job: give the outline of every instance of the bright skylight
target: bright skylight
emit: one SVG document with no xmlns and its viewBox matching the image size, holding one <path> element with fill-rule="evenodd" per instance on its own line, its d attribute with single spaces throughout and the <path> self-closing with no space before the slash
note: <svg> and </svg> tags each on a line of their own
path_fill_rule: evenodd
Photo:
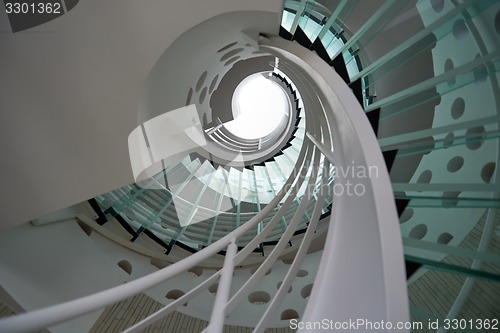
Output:
<svg viewBox="0 0 500 333">
<path fill-rule="evenodd" d="M 234 120 L 223 124 L 228 130 L 239 137 L 246 139 L 257 139 L 266 136 L 276 129 L 282 119 L 288 112 L 288 103 L 287 98 L 284 92 L 278 84 L 265 78 L 262 74 L 253 74 L 242 81 L 235 90 L 232 101 Z"/>
</svg>

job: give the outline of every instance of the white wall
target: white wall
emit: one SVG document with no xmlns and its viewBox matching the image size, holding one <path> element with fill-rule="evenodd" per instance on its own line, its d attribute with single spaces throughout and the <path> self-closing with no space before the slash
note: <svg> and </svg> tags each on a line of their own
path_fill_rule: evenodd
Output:
<svg viewBox="0 0 500 333">
<path fill-rule="evenodd" d="M 112 287 L 126 281 L 128 276 L 124 271 L 120 269 L 110 256 L 94 245 L 73 219 L 67 221 L 37 226 L 26 224 L 0 231 L 0 284 L 21 307 L 27 311 L 33 310 L 70 300 Z M 52 328 L 51 332 L 87 332 L 102 311 L 98 311 L 91 314 Z"/>
<path fill-rule="evenodd" d="M 129 164 L 127 136 L 138 124 L 138 110 L 139 97 L 147 75 L 166 48 L 187 30 L 212 17 L 233 11 L 260 10 L 280 14 L 283 2 L 276 0 L 233 1 L 226 0 L 198 1 L 194 0 L 174 1 L 105 1 L 89 0 L 82 1 L 68 13 L 43 25 L 15 34 L 11 34 L 5 11 L 0 11 L 0 43 L 2 50 L 0 54 L 0 151 L 2 158 L 0 173 L 3 177 L 3 187 L 0 199 L 0 227 L 12 226 L 79 202 L 132 182 L 133 178 Z M 174 78 L 164 90 L 175 88 Z"/>
</svg>

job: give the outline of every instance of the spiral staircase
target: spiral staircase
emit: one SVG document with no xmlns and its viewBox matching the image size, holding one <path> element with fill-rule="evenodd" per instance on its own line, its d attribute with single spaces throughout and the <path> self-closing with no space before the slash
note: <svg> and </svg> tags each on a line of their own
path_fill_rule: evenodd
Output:
<svg viewBox="0 0 500 333">
<path fill-rule="evenodd" d="M 498 320 L 500 293 L 500 230 L 498 212 L 500 202 L 498 181 L 499 135 L 500 5 L 496 0 L 404 1 L 285 1 L 279 35 L 261 34 L 257 37 L 258 51 L 249 42 L 227 43 L 215 54 L 226 62 L 238 54 L 246 59 L 263 56 L 275 59 L 263 74 L 282 88 L 291 105 L 286 123 L 270 136 L 254 140 L 241 139 L 224 128 L 225 119 L 214 111 L 202 120 L 202 128 L 210 147 L 189 153 L 146 180 L 102 194 L 86 202 L 94 217 L 79 214 L 75 217 L 84 230 L 116 235 L 123 246 L 161 260 L 166 268 L 127 283 L 84 298 L 0 320 L 0 332 L 23 332 L 44 328 L 113 304 L 161 284 L 174 286 L 189 273 L 205 272 L 189 289 L 170 294 L 159 311 L 120 329 L 130 332 L 142 331 L 171 313 L 178 312 L 205 319 L 202 332 L 222 332 L 225 323 L 257 332 L 289 327 L 290 318 L 315 323 L 326 318 L 340 323 L 361 317 L 373 322 L 424 322 L 424 329 L 401 328 L 397 331 L 448 331 L 444 327 L 429 329 L 427 322 L 460 319 L 463 325 L 478 319 Z M 194 103 L 203 114 L 220 81 L 202 90 L 207 74 L 201 74 L 187 95 L 186 105 Z M 296 288 L 306 265 L 311 272 L 309 288 L 302 288 L 303 306 L 291 309 L 296 301 L 290 290 Z M 283 275 L 274 296 L 259 291 L 266 279 L 282 269 Z M 210 291 L 213 303 L 207 313 L 191 308 L 195 302 Z M 216 157 L 219 150 L 244 157 L 237 161 Z M 299 331 L 316 331 L 303 326 Z M 470 331 L 482 331 L 475 326 Z"/>
</svg>

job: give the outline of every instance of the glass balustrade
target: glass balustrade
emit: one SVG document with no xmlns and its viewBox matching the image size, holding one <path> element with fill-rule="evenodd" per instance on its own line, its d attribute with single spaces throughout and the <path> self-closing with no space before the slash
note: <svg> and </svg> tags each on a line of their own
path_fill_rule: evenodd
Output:
<svg viewBox="0 0 500 333">
<path fill-rule="evenodd" d="M 500 294 L 500 257 L 498 216 L 500 201 L 497 172 L 499 137 L 499 51 L 498 36 L 485 22 L 492 16 L 486 13 L 498 11 L 498 2 L 492 0 L 478 1 L 472 0 L 459 2 L 421 1 L 408 4 L 402 12 L 417 13 L 423 24 L 410 24 L 400 32 L 404 39 L 383 39 L 384 50 L 378 47 L 376 57 L 364 58 L 364 48 L 374 47 L 386 35 L 384 31 L 372 36 L 372 32 L 384 26 L 396 27 L 406 21 L 415 23 L 415 17 L 384 13 L 369 32 L 349 31 L 349 18 L 358 4 L 348 1 L 340 1 L 330 9 L 331 15 L 322 16 L 313 6 L 305 6 L 298 25 L 312 41 L 318 37 L 331 58 L 341 52 L 351 81 L 362 79 L 366 112 L 379 111 L 379 142 L 383 152 L 397 151 L 391 176 L 395 179 L 393 186 L 395 199 L 409 204 L 401 213 L 400 222 L 406 261 L 421 268 L 410 277 L 408 286 L 412 320 L 424 322 L 427 332 L 445 332 L 442 326 L 447 318 L 465 326 L 463 331 L 480 332 L 486 328 L 466 325 L 479 319 L 490 320 L 497 317 Z M 411 80 L 402 80 L 399 73 L 406 68 L 418 68 L 420 63 L 433 61 L 434 73 Z M 410 119 L 418 119 L 419 114 L 432 116 L 426 126 L 396 126 Z M 296 18 L 287 0 L 285 7 L 287 25 L 282 26 L 289 31 Z M 400 176 L 409 163 L 415 163 L 414 175 L 408 179 Z M 459 62 L 445 52 L 459 53 Z M 441 325 L 429 330 L 428 324 L 438 321 Z"/>
</svg>

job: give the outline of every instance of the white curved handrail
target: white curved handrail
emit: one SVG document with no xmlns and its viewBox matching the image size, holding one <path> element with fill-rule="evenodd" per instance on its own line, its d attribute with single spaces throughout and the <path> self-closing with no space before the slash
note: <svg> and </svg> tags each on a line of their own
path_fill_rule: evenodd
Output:
<svg viewBox="0 0 500 333">
<path fill-rule="evenodd" d="M 134 295 L 163 282 L 195 266 L 203 260 L 216 254 L 225 248 L 233 238 L 237 238 L 254 228 L 272 211 L 288 192 L 288 188 L 286 185 L 269 204 L 260 212 L 243 225 L 207 247 L 163 269 L 127 283 L 90 295 L 81 298 L 11 317 L 0 319 L 0 332 L 4 333 L 29 332 L 54 325 L 91 312 Z M 298 161 L 304 158 L 307 149 L 302 149 Z M 291 186 L 294 181 L 292 174 L 286 183 Z M 77 215 L 78 219 L 87 219 L 82 215 Z M 295 192 L 300 188 L 294 186 Z"/>
<path fill-rule="evenodd" d="M 371 166 L 378 168 L 377 176 L 357 180 L 355 174 L 337 172 L 336 183 L 342 186 L 359 184 L 366 190 L 362 196 L 334 195 L 333 212 L 324 252 L 309 302 L 301 320 L 305 322 L 320 322 L 325 319 L 335 322 L 347 322 L 359 319 L 374 322 L 404 323 L 409 321 L 409 312 L 403 251 L 397 213 L 395 207 L 391 184 L 384 160 L 375 136 L 369 122 L 351 90 L 333 70 L 318 56 L 295 43 L 276 37 L 262 37 L 261 48 L 279 57 L 281 63 L 285 61 L 291 63 L 302 72 L 303 79 L 307 78 L 309 84 L 314 86 L 324 107 L 335 144 L 335 167 L 344 171 L 350 167 L 361 167 L 367 170 Z"/>
<path fill-rule="evenodd" d="M 304 160 L 309 160 L 312 155 L 311 145 L 304 144 L 300 152 L 295 167 L 301 169 L 298 175 L 291 174 L 285 183 L 284 187 L 277 193 L 276 197 L 257 214 L 243 225 L 207 247 L 161 270 L 119 286 L 74 300 L 0 320 L 0 332 L 29 332 L 54 325 L 99 309 L 105 306 L 112 304 L 150 288 L 167 280 L 195 266 L 204 260 L 218 253 L 228 246 L 232 239 L 237 239 L 253 228 L 272 212 L 286 195 L 292 199 L 285 202 L 280 208 L 279 212 L 284 212 L 299 190 L 306 176 L 307 168 L 302 167 Z M 272 229 L 271 225 L 258 235 L 255 240 L 261 242 Z M 241 252 L 250 254 L 248 250 L 253 243 L 249 243 Z M 89 219 L 82 214 L 75 217 L 82 220 Z M 276 221 L 280 220 L 280 215 L 276 213 Z"/>
<path fill-rule="evenodd" d="M 266 322 L 269 320 L 283 300 L 299 270 L 301 265 L 305 258 L 310 245 L 314 237 L 322 208 L 321 205 L 316 204 L 310 223 L 294 259 L 279 288 L 278 291 L 271 301 L 270 304 L 257 324 L 255 328 L 255 333 L 263 332 L 266 327 Z M 325 170 L 323 170 L 322 181 L 322 185 L 327 184 L 327 178 L 329 165 L 325 163 Z M 322 202 L 324 198 L 325 192 L 320 190 L 318 202 Z"/>
<path fill-rule="evenodd" d="M 284 67 L 291 62 L 290 77 L 300 89 L 302 84 L 310 103 L 315 99 L 316 116 L 308 118 L 307 126 L 310 131 L 309 138 L 337 168 L 353 166 L 378 166 L 377 178 L 357 179 L 353 176 L 338 173 L 336 183 L 344 186 L 350 181 L 356 181 L 366 189 L 366 196 L 358 197 L 339 195 L 335 196 L 331 225 L 317 277 L 302 321 L 316 322 L 321 320 L 344 321 L 360 318 L 371 321 L 400 322 L 408 321 L 408 305 L 401 239 L 391 186 L 383 158 L 372 130 L 363 112 L 349 88 L 320 58 L 295 44 L 276 38 L 270 38 L 263 41 L 263 48 L 280 56 Z M 204 249 L 164 269 L 133 281 L 89 296 L 17 316 L 0 320 L 0 332 L 27 332 L 56 324 L 98 309 L 143 291 L 189 269 L 222 250 L 232 242 L 253 228 L 272 212 L 288 192 L 290 196 L 281 207 L 280 212 L 287 208 L 304 180 L 306 170 L 302 163 L 311 161 L 313 147 L 309 142 L 302 147 L 295 168 L 300 170 L 297 183 L 291 174 L 284 187 L 262 211 L 240 227 Z M 194 296 L 220 275 L 219 271 L 207 279 L 200 288 L 195 288 L 143 322 L 129 329 L 133 331 L 150 323 Z M 278 213 L 261 233 L 227 264 L 232 266 L 248 253 L 256 242 L 260 242 L 280 218 Z M 282 296 L 279 291 L 267 312 L 255 329 L 262 331 L 266 320 Z M 304 256 L 313 231 L 308 230 L 300 249 L 300 256 Z M 315 228 L 322 203 L 320 199 L 316 205 L 311 224 Z M 286 280 L 290 284 L 294 269 L 298 269 L 301 258 L 292 266 Z M 335 143 L 335 162 L 330 150 L 331 136 Z M 225 298 L 224 311 L 231 311 L 227 307 L 231 301 Z M 319 163 L 316 153 L 315 162 L 307 167 L 318 167 Z M 218 309 L 218 330 L 220 330 L 221 316 Z M 287 283 L 282 284 L 283 291 L 287 289 Z M 295 182 L 290 193 L 287 189 Z M 279 251 L 272 254 L 274 260 Z M 261 267 L 261 273 L 267 267 Z"/>
</svg>

